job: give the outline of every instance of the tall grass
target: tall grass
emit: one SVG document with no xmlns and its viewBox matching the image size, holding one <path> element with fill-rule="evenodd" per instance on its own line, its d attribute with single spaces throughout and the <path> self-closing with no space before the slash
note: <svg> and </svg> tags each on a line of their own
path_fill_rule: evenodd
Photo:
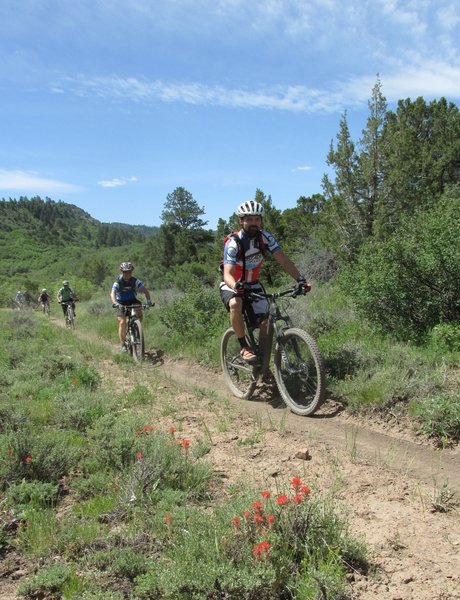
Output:
<svg viewBox="0 0 460 600">
<path fill-rule="evenodd" d="M 32 575 L 19 586 L 19 594 L 26 598 L 49 597 L 76 598 L 233 598 L 238 600 L 312 598 L 346 598 L 348 573 L 351 568 L 366 568 L 366 549 L 349 535 L 346 520 L 336 512 L 332 500 L 318 495 L 299 479 L 288 483 L 285 490 L 274 496 L 263 490 L 233 492 L 229 499 L 206 461 L 206 443 L 193 445 L 173 428 L 164 431 L 152 424 L 152 408 L 145 393 L 141 404 L 127 404 L 125 393 L 114 388 L 110 395 L 101 391 L 97 357 L 88 353 L 88 346 L 74 334 L 32 315 L 11 324 L 10 315 L 0 310 L 0 346 L 7 349 L 0 362 L 0 375 L 5 383 L 0 401 L 0 475 L 2 520 L 17 524 L 0 538 L 3 553 L 18 552 L 30 563 Z M 7 375 L 12 360 L 18 380 L 34 384 L 20 390 Z"/>
</svg>

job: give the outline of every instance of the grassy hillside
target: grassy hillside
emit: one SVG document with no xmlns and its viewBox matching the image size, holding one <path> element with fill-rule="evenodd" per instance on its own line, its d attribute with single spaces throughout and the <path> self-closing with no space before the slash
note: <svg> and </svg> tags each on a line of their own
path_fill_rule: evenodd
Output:
<svg viewBox="0 0 460 600">
<path fill-rule="evenodd" d="M 87 295 L 91 286 L 100 286 L 106 277 L 112 277 L 120 260 L 135 260 L 135 256 L 139 255 L 147 239 L 155 235 L 158 228 L 143 226 L 134 226 L 117 223 L 102 223 L 74 205 L 36 197 L 31 199 L 5 200 L 0 201 L 0 260 L 7 279 L 0 293 L 0 305 L 8 306 L 11 298 L 18 289 L 26 291 L 34 297 L 43 286 L 53 291 L 59 287 L 63 277 L 71 280 L 80 293 Z"/>
</svg>

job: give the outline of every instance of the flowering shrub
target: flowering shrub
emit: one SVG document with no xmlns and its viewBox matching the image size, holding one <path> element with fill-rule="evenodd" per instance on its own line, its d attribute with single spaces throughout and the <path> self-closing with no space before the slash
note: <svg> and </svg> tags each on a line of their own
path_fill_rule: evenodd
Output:
<svg viewBox="0 0 460 600">
<path fill-rule="evenodd" d="M 310 511 L 308 502 L 311 492 L 309 486 L 303 484 L 300 478 L 294 477 L 291 481 L 293 492 L 291 496 L 284 494 L 279 494 L 273 498 L 269 490 L 264 490 L 261 495 L 262 499 L 253 501 L 250 508 L 244 509 L 241 516 L 234 516 L 232 520 L 234 543 L 230 545 L 231 552 L 245 544 L 250 544 L 253 557 L 257 561 L 270 559 L 272 546 L 285 546 L 287 540 L 294 542 L 294 547 L 298 542 L 303 543 L 304 540 L 292 534 L 303 530 L 305 525 L 304 521 Z"/>
</svg>

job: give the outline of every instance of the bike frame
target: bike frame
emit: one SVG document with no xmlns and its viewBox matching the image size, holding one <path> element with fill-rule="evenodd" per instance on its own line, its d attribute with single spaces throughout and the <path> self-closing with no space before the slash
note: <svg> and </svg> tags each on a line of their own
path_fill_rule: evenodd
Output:
<svg viewBox="0 0 460 600">
<path fill-rule="evenodd" d="M 134 356 L 133 350 L 131 346 L 131 334 L 133 331 L 133 326 L 136 321 L 139 321 L 139 328 L 141 327 L 140 322 L 140 318 L 137 314 L 136 310 L 143 309 L 148 309 L 153 305 L 145 304 L 139 304 L 127 305 L 113 304 L 113 307 L 116 308 L 123 307 L 124 311 L 124 316 L 126 319 L 126 327 L 125 344 L 129 351 L 132 356 Z M 142 357 L 144 352 L 144 342 L 143 331 L 142 334 Z"/>
<path fill-rule="evenodd" d="M 75 301 L 76 300 L 73 300 L 69 301 L 61 302 L 61 306 L 62 305 L 66 307 L 65 316 L 66 323 L 70 325 L 71 326 L 73 326 L 75 318 L 75 316 L 72 308 L 72 321 L 68 320 L 68 313 L 69 307 L 73 307 L 72 306 Z"/>
<path fill-rule="evenodd" d="M 282 331 L 292 326 L 292 322 L 290 318 L 287 314 L 282 314 L 281 310 L 276 301 L 280 298 L 286 296 L 294 297 L 297 295 L 295 289 L 290 288 L 281 292 L 265 293 L 267 292 L 247 292 L 243 299 L 243 315 L 246 327 L 248 340 L 251 346 L 259 349 L 262 359 L 260 366 L 260 374 L 268 373 L 273 345 L 273 340 L 277 338 L 281 335 Z M 265 334 L 260 336 L 260 325 L 265 321 L 261 321 L 258 325 L 254 325 L 251 321 L 251 317 L 248 308 L 252 300 L 258 299 L 267 299 L 268 303 L 268 311 L 266 320 L 267 324 L 267 328 Z M 255 340 L 254 331 L 259 328 L 259 343 Z M 277 324 L 282 321 L 284 325 Z"/>
</svg>

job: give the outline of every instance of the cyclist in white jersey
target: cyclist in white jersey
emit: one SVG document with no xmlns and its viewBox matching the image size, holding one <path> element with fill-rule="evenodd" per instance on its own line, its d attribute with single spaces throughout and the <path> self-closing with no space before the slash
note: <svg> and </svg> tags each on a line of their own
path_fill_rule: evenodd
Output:
<svg viewBox="0 0 460 600">
<path fill-rule="evenodd" d="M 220 292 L 223 303 L 229 312 L 231 325 L 240 343 L 242 358 L 249 363 L 256 363 L 258 358 L 253 349 L 248 346 L 244 333 L 243 302 L 244 291 L 248 289 L 255 291 L 263 289 L 259 282 L 259 275 L 263 260 L 263 250 L 268 250 L 284 270 L 298 283 L 301 293 L 305 293 L 310 290 L 311 286 L 292 261 L 283 252 L 273 235 L 262 229 L 263 205 L 253 200 L 244 202 L 238 207 L 237 212 L 241 228 L 237 235 L 238 239 L 232 237 L 225 243 L 223 265 L 223 280 L 220 286 Z M 260 329 L 262 337 L 266 329 L 266 321 L 267 303 L 264 299 L 251 305 L 260 323 Z"/>
</svg>

